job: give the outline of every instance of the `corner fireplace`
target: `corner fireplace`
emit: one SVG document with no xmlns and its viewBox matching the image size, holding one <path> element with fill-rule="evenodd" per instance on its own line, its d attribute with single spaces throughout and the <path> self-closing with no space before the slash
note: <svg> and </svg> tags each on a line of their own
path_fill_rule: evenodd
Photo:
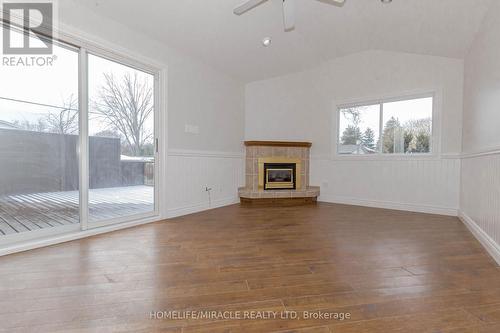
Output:
<svg viewBox="0 0 500 333">
<path fill-rule="evenodd" d="M 297 175 L 296 174 L 297 168 L 295 163 L 264 163 L 264 190 L 285 190 L 296 189 L 297 185 L 296 180 Z"/>
<path fill-rule="evenodd" d="M 309 185 L 310 152 L 311 143 L 303 142 L 259 141 L 246 141 L 245 178 L 245 187 L 238 188 L 238 193 L 241 203 L 247 205 L 295 205 L 315 203 L 320 193 L 319 187 Z"/>
</svg>

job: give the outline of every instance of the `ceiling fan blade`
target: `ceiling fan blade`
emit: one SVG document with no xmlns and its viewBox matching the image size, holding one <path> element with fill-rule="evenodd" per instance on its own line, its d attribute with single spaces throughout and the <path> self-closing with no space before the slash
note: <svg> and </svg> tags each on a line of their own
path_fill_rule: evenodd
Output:
<svg viewBox="0 0 500 333">
<path fill-rule="evenodd" d="M 283 0 L 283 14 L 285 31 L 290 31 L 294 29 L 295 27 L 295 0 Z"/>
<path fill-rule="evenodd" d="M 320 2 L 327 4 L 339 6 L 343 6 L 344 5 L 346 0 L 317 0 Z"/>
<path fill-rule="evenodd" d="M 238 15 L 242 15 L 242 14 L 259 5 L 268 0 L 248 0 L 237 7 L 233 10 L 234 14 Z"/>
</svg>

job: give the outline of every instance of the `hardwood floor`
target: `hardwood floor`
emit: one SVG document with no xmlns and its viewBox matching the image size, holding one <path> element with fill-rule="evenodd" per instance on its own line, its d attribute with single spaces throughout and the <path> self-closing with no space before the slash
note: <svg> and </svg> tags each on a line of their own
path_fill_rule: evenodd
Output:
<svg viewBox="0 0 500 333">
<path fill-rule="evenodd" d="M 473 332 L 500 332 L 500 269 L 457 218 L 330 204 L 297 207 L 263 208 L 232 206 L 41 249 L 0 258 L 0 328 L 7 332 L 293 332 L 299 333 L 428 332 L 464 333 Z M 276 313 L 279 318 L 230 320 L 214 318 L 190 319 L 155 319 L 170 313 L 185 316 L 187 309 L 199 315 L 203 311 L 214 311 L 218 314 L 262 315 Z M 300 317 L 308 313 L 350 315 L 350 319 L 279 319 L 281 315 L 295 313 Z"/>
</svg>

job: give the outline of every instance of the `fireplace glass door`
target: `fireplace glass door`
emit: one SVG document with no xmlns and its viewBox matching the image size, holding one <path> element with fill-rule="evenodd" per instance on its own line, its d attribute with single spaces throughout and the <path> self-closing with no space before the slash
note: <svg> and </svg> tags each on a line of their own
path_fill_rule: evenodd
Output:
<svg viewBox="0 0 500 333">
<path fill-rule="evenodd" d="M 267 190 L 294 189 L 296 188 L 296 165 L 292 163 L 291 164 L 271 163 L 267 163 L 264 165 L 265 179 L 265 184 L 264 188 Z"/>
</svg>

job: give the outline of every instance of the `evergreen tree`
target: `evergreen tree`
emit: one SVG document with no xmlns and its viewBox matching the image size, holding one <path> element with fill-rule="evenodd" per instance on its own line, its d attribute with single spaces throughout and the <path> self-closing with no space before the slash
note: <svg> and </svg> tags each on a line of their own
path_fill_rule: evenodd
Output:
<svg viewBox="0 0 500 333">
<path fill-rule="evenodd" d="M 364 147 L 375 150 L 374 149 L 376 148 L 375 143 L 375 133 L 371 128 L 367 128 L 364 133 L 362 137 L 362 143 Z"/>
<path fill-rule="evenodd" d="M 412 150 L 410 146 L 414 138 L 414 135 L 409 131 L 405 130 L 404 135 L 404 152 L 407 153 L 412 152 Z"/>
<path fill-rule="evenodd" d="M 426 153 L 430 152 L 430 136 L 428 133 L 422 132 L 417 135 L 416 140 L 416 152 L 421 153 Z"/>
<path fill-rule="evenodd" d="M 341 140 L 342 145 L 357 145 L 358 140 L 362 139 L 361 138 L 360 128 L 350 125 L 348 125 L 346 129 L 344 131 L 342 135 Z"/>
<path fill-rule="evenodd" d="M 394 153 L 395 151 L 396 136 L 398 132 L 401 127 L 399 121 L 393 117 L 391 117 L 386 123 L 384 128 L 383 135 L 383 152 L 386 153 Z"/>
</svg>

